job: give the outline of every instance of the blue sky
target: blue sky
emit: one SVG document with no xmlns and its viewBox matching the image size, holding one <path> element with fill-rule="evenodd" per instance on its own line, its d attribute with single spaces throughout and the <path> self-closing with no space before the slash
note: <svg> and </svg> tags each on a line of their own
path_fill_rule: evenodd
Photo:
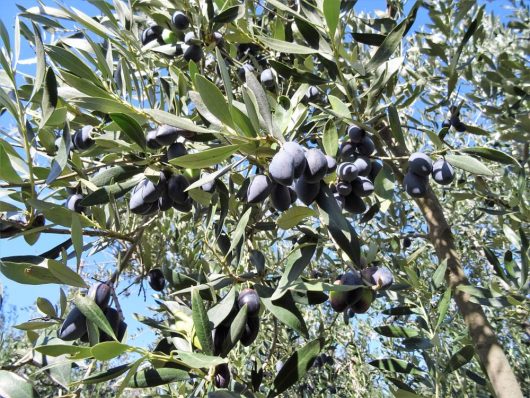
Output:
<svg viewBox="0 0 530 398">
<path fill-rule="evenodd" d="M 15 307 L 19 310 L 17 322 L 27 321 L 31 315 L 36 300 L 38 296 L 46 297 L 54 303 L 58 302 L 59 288 L 55 285 L 44 285 L 33 287 L 17 284 L 0 275 L 0 280 L 7 296 L 4 300 L 4 304 L 6 311 Z M 0 239 L 0 256 L 5 256 L 27 254 L 39 254 L 65 240 L 65 235 L 56 236 L 43 234 L 36 244 L 30 246 L 21 238 L 10 240 Z M 132 319 L 132 312 L 138 312 L 145 315 L 149 314 L 148 306 L 154 306 L 154 301 L 151 296 L 152 291 L 148 288 L 147 301 L 144 302 L 143 295 L 137 296 L 138 289 L 133 287 L 131 296 L 121 299 L 120 303 L 125 313 L 126 319 L 130 327 L 129 333 L 135 333 L 140 324 Z M 12 33 L 16 15 L 19 11 L 16 4 L 26 7 L 33 6 L 38 3 L 34 0 L 3 0 L 2 5 L 2 12 L 0 17 L 10 33 Z M 386 0 L 360 0 L 356 6 L 356 10 L 372 11 L 376 9 L 386 9 Z M 104 253 L 89 257 L 85 254 L 83 258 L 89 268 L 93 268 L 99 263 L 112 261 L 111 256 Z M 67 5 L 77 8 L 92 16 L 95 12 L 95 8 L 86 1 L 74 0 L 68 0 Z M 504 7 L 508 1 L 486 1 L 488 11 L 493 11 L 502 17 L 508 13 Z M 153 341 L 154 337 L 151 331 L 145 329 L 134 342 L 140 345 L 146 345 Z M 22 45 L 21 59 L 32 58 L 35 53 L 26 45 Z M 423 9 L 419 14 L 414 29 L 419 30 L 426 17 L 426 13 Z M 5 115 L 0 120 L 0 126 L 7 128 L 13 125 Z M 408 10 L 415 1 L 408 1 L 406 9 Z M 24 66 L 31 71 L 34 65 Z M 54 5 L 49 0 L 44 3 Z"/>
</svg>

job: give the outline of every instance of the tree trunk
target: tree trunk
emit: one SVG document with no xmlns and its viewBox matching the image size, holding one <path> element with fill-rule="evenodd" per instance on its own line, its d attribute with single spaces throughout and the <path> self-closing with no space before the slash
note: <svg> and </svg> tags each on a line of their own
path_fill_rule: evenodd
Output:
<svg viewBox="0 0 530 398">
<path fill-rule="evenodd" d="M 456 288 L 460 285 L 469 285 L 460 261 L 460 256 L 455 246 L 452 232 L 443 213 L 443 209 L 435 193 L 429 188 L 424 198 L 415 198 L 416 202 L 424 216 L 429 228 L 429 239 L 435 248 L 437 256 L 440 262 L 447 261 L 446 280 L 453 293 L 453 297 L 469 331 L 476 352 L 491 384 L 497 398 L 522 398 L 523 395 L 519 384 L 504 352 L 481 306 L 470 301 L 470 295 Z M 411 154 L 406 149 L 394 143 L 390 135 L 388 127 L 384 126 L 380 131 L 380 136 L 395 157 L 405 157 Z M 395 173 L 399 180 L 403 180 L 403 173 L 393 164 Z M 406 168 L 406 161 L 402 161 L 402 166 Z M 381 144 L 377 147 L 381 151 Z"/>
</svg>

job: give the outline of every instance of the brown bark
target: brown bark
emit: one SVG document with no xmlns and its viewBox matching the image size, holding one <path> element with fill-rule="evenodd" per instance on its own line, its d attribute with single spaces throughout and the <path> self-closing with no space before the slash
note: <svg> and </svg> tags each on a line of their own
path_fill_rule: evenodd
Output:
<svg viewBox="0 0 530 398">
<path fill-rule="evenodd" d="M 435 193 L 429 187 L 426 197 L 414 199 L 424 216 L 429 228 L 429 239 L 433 245 L 440 262 L 447 261 L 446 282 L 453 292 L 453 297 L 469 331 L 478 358 L 489 379 L 495 396 L 499 398 L 522 398 L 523 396 L 520 386 L 493 329 L 480 305 L 471 302 L 469 294 L 457 289 L 458 285 L 469 285 L 462 266 L 459 253 L 455 246 L 453 235 L 444 215 L 443 209 Z M 391 139 L 388 128 L 384 126 L 380 131 L 380 136 L 395 157 L 409 156 L 407 149 L 400 146 Z M 401 181 L 404 174 L 393 164 L 396 174 Z M 377 145 L 380 150 L 381 145 Z"/>
</svg>

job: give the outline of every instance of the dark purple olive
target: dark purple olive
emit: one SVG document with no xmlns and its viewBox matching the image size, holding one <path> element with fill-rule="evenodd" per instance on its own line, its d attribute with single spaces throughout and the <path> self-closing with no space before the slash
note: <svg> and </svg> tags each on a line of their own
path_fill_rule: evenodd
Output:
<svg viewBox="0 0 530 398">
<path fill-rule="evenodd" d="M 164 276 L 162 272 L 159 268 L 154 268 L 156 269 L 151 269 L 148 274 L 148 282 L 151 288 L 156 291 L 161 291 L 164 289 L 166 281 Z"/>
<path fill-rule="evenodd" d="M 255 290 L 250 288 L 246 288 L 240 292 L 237 300 L 239 308 L 242 308 L 246 303 L 247 307 L 247 311 L 248 317 L 253 317 L 258 315 L 260 308 L 260 301 L 259 296 Z"/>
</svg>

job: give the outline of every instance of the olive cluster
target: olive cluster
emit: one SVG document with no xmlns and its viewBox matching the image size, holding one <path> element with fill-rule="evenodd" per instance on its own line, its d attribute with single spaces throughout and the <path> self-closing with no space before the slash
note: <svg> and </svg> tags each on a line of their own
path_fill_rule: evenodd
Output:
<svg viewBox="0 0 530 398">
<path fill-rule="evenodd" d="M 105 315 L 118 340 L 122 341 L 128 325 L 121 318 L 120 314 L 115 308 L 109 307 L 110 300 L 112 295 L 112 286 L 108 283 L 98 283 L 91 286 L 88 292 L 88 296 L 95 302 Z M 62 324 L 58 334 L 59 338 L 66 341 L 71 341 L 79 339 L 83 342 L 89 342 L 87 326 L 87 320 L 84 314 L 75 305 L 68 314 Z M 102 331 L 99 332 L 99 342 L 110 341 L 113 340 L 109 335 Z"/>
<path fill-rule="evenodd" d="M 176 45 L 176 55 L 183 55 L 183 57 L 186 61 L 190 61 L 198 62 L 202 59 L 204 54 L 201 41 L 197 39 L 193 31 L 188 31 L 184 37 L 184 46 Z M 151 25 L 142 32 L 141 39 L 142 44 L 145 45 L 152 41 L 157 40 L 159 44 L 168 44 L 172 42 L 172 38 L 173 32 L 164 29 L 158 25 Z M 178 31 L 184 31 L 190 27 L 190 18 L 183 12 L 177 9 L 172 16 L 171 21 L 174 28 Z M 222 35 L 215 31 L 212 35 L 213 42 L 214 40 L 217 45 L 222 45 L 223 41 Z"/>
<path fill-rule="evenodd" d="M 382 168 L 382 162 L 375 160 L 371 160 L 369 156 L 374 152 L 375 148 L 374 142 L 365 130 L 355 125 L 350 125 L 347 130 L 349 140 L 342 143 L 339 151 L 342 162 L 337 167 L 337 176 L 338 180 L 333 188 L 335 197 L 342 208 L 350 213 L 359 214 L 363 213 L 366 209 L 366 205 L 362 198 L 370 195 L 375 191 L 374 182 L 376 177 Z"/>
<path fill-rule="evenodd" d="M 338 277 L 334 283 L 335 285 L 352 286 L 356 287 L 346 291 L 330 291 L 330 303 L 333 309 L 338 312 L 344 312 L 347 308 L 350 314 L 358 314 L 365 313 L 370 307 L 375 298 L 375 291 L 387 289 L 393 284 L 393 274 L 385 267 L 372 266 L 359 271 L 349 271 Z"/>
<path fill-rule="evenodd" d="M 251 345 L 257 337 L 259 332 L 260 324 L 259 314 L 260 310 L 260 301 L 258 293 L 254 289 L 246 288 L 239 293 L 237 300 L 236 311 L 232 311 L 230 315 L 218 326 L 212 331 L 214 355 L 218 355 L 224 357 L 228 355 L 229 350 L 225 341 L 230 338 L 230 326 L 234 319 L 237 313 L 243 306 L 247 305 L 247 315 L 245 327 L 239 340 L 242 345 L 247 346 Z M 215 367 L 214 380 L 216 387 L 221 388 L 227 388 L 230 381 L 230 371 L 227 364 L 221 364 Z"/>
<path fill-rule="evenodd" d="M 272 204 L 278 211 L 285 211 L 299 198 L 304 204 L 309 205 L 315 200 L 320 190 L 320 181 L 329 173 L 334 171 L 336 167 L 336 160 L 326 155 L 319 148 L 313 148 L 306 150 L 298 143 L 290 141 L 283 144 L 282 148 L 273 157 L 269 165 L 269 176 L 261 174 L 255 176 L 247 188 L 247 202 L 252 203 L 262 202 L 270 195 Z"/>
<path fill-rule="evenodd" d="M 403 181 L 404 187 L 407 193 L 413 197 L 424 197 L 427 191 L 429 175 L 432 175 L 435 182 L 441 185 L 448 185 L 455 179 L 455 173 L 453 167 L 443 158 L 438 159 L 434 164 L 429 156 L 421 152 L 415 152 L 408 158 L 408 170 Z"/>
<path fill-rule="evenodd" d="M 168 170 L 164 170 L 160 172 L 158 181 L 156 184 L 146 177 L 134 187 L 130 200 L 129 205 L 131 212 L 142 215 L 149 215 L 159 211 L 164 211 L 168 210 L 172 207 L 183 212 L 189 212 L 192 208 L 192 201 L 187 192 L 185 191 L 190 185 L 187 177 L 181 174 L 175 174 Z M 183 143 L 177 141 L 179 137 L 190 138 L 194 135 L 192 132 L 167 125 L 162 125 L 155 129 L 149 131 L 146 136 L 146 146 L 154 151 L 164 147 L 168 147 L 166 151 L 163 155 L 163 161 L 168 161 L 187 154 L 187 150 Z"/>
</svg>

